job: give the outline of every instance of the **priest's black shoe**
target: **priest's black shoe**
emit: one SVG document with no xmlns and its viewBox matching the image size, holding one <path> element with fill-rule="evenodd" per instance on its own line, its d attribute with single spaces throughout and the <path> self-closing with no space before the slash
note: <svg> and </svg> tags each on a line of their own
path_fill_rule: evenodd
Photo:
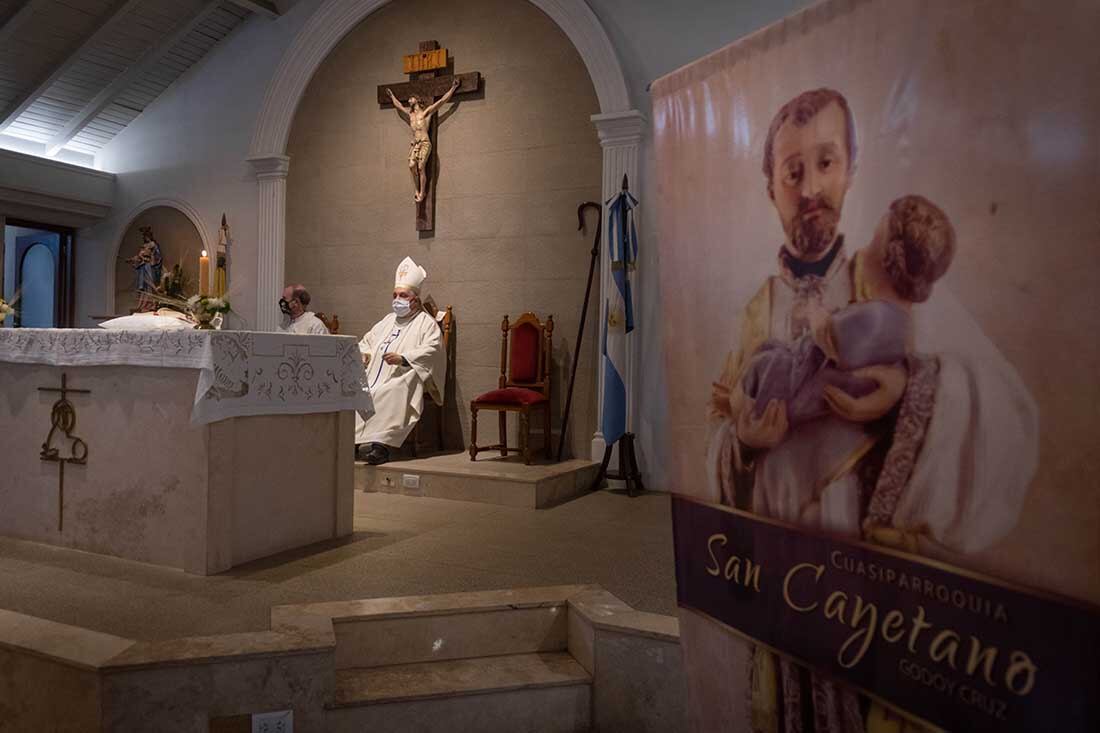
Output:
<svg viewBox="0 0 1100 733">
<path fill-rule="evenodd" d="M 372 443 L 366 457 L 366 461 L 371 465 L 379 465 L 388 462 L 389 458 L 389 453 L 388 449 L 385 445 L 378 443 Z"/>
</svg>

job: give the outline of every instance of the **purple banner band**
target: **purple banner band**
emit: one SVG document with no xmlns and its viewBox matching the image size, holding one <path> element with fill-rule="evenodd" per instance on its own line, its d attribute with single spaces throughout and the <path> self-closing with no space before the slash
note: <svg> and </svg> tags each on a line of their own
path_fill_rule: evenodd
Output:
<svg viewBox="0 0 1100 733">
<path fill-rule="evenodd" d="M 741 511 L 674 496 L 672 504 L 679 606 L 703 614 L 749 640 L 831 676 L 912 717 L 947 731 L 1100 731 L 1100 613 L 1086 604 L 1027 589 L 892 549 L 825 537 Z"/>
</svg>

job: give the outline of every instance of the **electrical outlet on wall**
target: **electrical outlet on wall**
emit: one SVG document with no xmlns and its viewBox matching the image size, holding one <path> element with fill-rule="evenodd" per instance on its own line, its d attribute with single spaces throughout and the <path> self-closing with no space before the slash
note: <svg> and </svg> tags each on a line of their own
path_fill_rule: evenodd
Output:
<svg viewBox="0 0 1100 733">
<path fill-rule="evenodd" d="M 293 711 L 289 710 L 252 714 L 252 733 L 293 733 Z"/>
<path fill-rule="evenodd" d="M 419 476 L 414 474 L 402 474 L 402 482 L 403 488 L 407 489 L 418 490 L 420 486 Z"/>
</svg>

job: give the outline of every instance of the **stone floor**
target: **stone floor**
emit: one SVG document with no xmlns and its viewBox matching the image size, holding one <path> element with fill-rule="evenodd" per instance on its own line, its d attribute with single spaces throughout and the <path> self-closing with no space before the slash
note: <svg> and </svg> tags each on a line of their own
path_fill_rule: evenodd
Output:
<svg viewBox="0 0 1100 733">
<path fill-rule="evenodd" d="M 0 608 L 136 639 L 153 640 L 267 629 L 271 605 L 562 584 L 597 583 L 638 610 L 669 614 L 676 612 L 669 497 L 665 494 L 648 494 L 632 499 L 617 491 L 603 490 L 549 509 L 535 510 L 390 494 L 356 492 L 355 534 L 345 540 L 324 543 L 251 563 L 216 576 L 200 577 L 169 569 L 0 537 Z"/>
</svg>

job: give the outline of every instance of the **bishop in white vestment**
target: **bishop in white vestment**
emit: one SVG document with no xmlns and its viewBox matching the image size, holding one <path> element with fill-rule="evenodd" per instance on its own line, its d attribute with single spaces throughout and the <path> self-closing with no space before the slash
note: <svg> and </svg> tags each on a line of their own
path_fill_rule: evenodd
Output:
<svg viewBox="0 0 1100 733">
<path fill-rule="evenodd" d="M 368 446 L 365 459 L 376 464 L 388 460 L 388 447 L 400 447 L 419 419 L 426 393 L 441 405 L 446 374 L 446 356 L 442 346 L 441 331 L 436 321 L 422 309 L 419 293 L 427 272 L 406 256 L 398 268 L 395 279 L 393 312 L 382 319 L 364 336 L 359 345 L 366 364 L 366 387 L 371 393 L 375 409 L 374 415 L 365 420 L 356 415 L 356 446 Z"/>
</svg>

